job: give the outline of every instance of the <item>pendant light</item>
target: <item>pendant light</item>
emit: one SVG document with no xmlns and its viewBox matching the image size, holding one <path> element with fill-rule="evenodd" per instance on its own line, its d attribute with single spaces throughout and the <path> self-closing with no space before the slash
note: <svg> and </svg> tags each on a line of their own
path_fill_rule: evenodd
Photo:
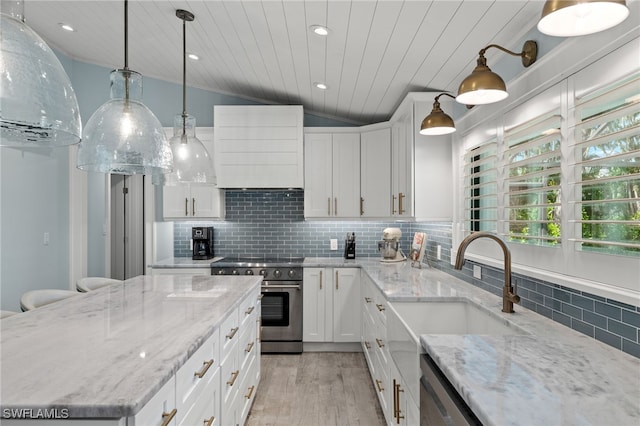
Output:
<svg viewBox="0 0 640 426">
<path fill-rule="evenodd" d="M 110 95 L 111 99 L 104 104 L 94 113 L 86 124 L 77 157 L 77 167 L 81 170 L 126 175 L 139 174 L 156 175 L 172 171 L 172 154 L 160 123 L 153 113 L 142 102 L 142 75 L 128 68 L 128 1 L 124 0 L 124 68 L 111 71 L 110 80 L 111 88 Z"/>
<path fill-rule="evenodd" d="M 441 93 L 434 98 L 433 108 L 430 114 L 426 116 L 422 122 L 421 127 L 420 134 L 425 135 L 443 135 L 452 133 L 456 131 L 453 119 L 448 115 L 444 113 L 440 107 L 439 98 L 444 95 L 455 99 L 454 96 L 447 93 Z"/>
<path fill-rule="evenodd" d="M 541 18 L 537 25 L 538 30 L 546 35 L 565 37 L 586 35 L 602 31 L 618 25 L 628 17 L 629 11 L 624 0 L 547 0 L 544 5 Z"/>
<path fill-rule="evenodd" d="M 498 45 L 493 44 L 486 47 L 480 51 L 476 67 L 470 75 L 463 80 L 459 87 L 458 94 L 456 98 L 457 102 L 468 105 L 477 105 L 493 103 L 500 101 L 508 97 L 504 80 L 487 66 L 484 55 L 487 49 L 494 47 L 513 56 L 520 56 L 522 59 L 522 64 L 527 67 L 534 63 L 537 57 L 537 46 L 536 42 L 532 40 L 528 40 L 524 44 L 522 52 L 519 53 L 513 52 Z"/>
<path fill-rule="evenodd" d="M 1 49 L 0 64 L 0 146 L 21 147 L 48 147 L 72 145 L 80 142 L 82 129 L 77 100 L 69 79 L 60 62 L 53 52 L 40 36 L 24 23 L 23 11 L 24 3 L 14 1 L 11 10 L 2 10 L 0 30 Z"/>
<path fill-rule="evenodd" d="M 183 109 L 181 114 L 174 116 L 174 133 L 169 142 L 173 156 L 174 165 L 173 172 L 157 177 L 155 184 L 174 185 L 191 183 L 216 184 L 216 179 L 214 165 L 212 159 L 203 143 L 195 136 L 196 118 L 186 113 L 186 64 L 187 60 L 186 43 L 186 22 L 194 21 L 194 15 L 189 11 L 178 9 L 175 15 L 183 21 Z"/>
</svg>

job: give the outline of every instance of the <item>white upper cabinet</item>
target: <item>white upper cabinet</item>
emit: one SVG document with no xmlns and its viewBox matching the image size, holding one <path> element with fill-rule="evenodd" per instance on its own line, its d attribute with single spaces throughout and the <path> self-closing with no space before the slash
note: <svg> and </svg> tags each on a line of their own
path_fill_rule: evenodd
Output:
<svg viewBox="0 0 640 426">
<path fill-rule="evenodd" d="M 361 151 L 360 164 L 361 169 L 360 208 L 360 216 L 371 218 L 385 218 L 391 215 L 392 194 L 391 189 L 391 129 L 387 127 L 382 129 L 362 132 L 360 147 Z"/>
<path fill-rule="evenodd" d="M 303 138 L 303 106 L 243 106 L 215 105 L 214 110 L 215 142 L 215 164 L 219 188 L 304 188 Z"/>
<path fill-rule="evenodd" d="M 356 218 L 360 216 L 360 133 L 306 133 L 305 138 L 305 218 Z"/>
<path fill-rule="evenodd" d="M 414 151 L 414 131 L 413 104 L 408 104 L 398 118 L 392 125 L 391 166 L 391 189 L 392 205 L 391 216 L 395 218 L 408 218 L 414 216 L 414 196 L 413 185 L 414 165 L 413 161 Z"/>
<path fill-rule="evenodd" d="M 186 185 L 168 186 L 163 186 L 163 218 L 172 220 L 179 219 L 223 219 L 225 215 L 225 196 L 224 191 L 212 185 L 196 184 L 184 184 Z M 211 155 L 214 151 L 214 133 L 212 128 L 196 128 L 196 135 Z M 165 133 L 170 136 L 174 130 L 165 128 Z"/>
</svg>

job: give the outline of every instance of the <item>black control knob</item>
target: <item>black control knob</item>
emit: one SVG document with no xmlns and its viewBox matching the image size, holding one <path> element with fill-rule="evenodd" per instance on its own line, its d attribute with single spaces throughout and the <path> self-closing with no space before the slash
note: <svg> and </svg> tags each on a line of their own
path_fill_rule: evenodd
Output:
<svg viewBox="0 0 640 426">
<path fill-rule="evenodd" d="M 267 275 L 267 270 L 265 269 L 261 269 L 259 272 L 260 275 L 264 277 L 268 276 Z"/>
<path fill-rule="evenodd" d="M 249 269 L 245 271 L 245 275 L 254 275 L 254 274 L 253 270 Z"/>
<path fill-rule="evenodd" d="M 274 273 L 274 277 L 276 278 L 280 278 L 281 276 L 282 275 L 280 270 L 275 270 Z"/>
<path fill-rule="evenodd" d="M 288 272 L 288 277 L 290 278 L 294 278 L 295 274 L 295 270 L 291 269 Z"/>
<path fill-rule="evenodd" d="M 239 275 L 239 272 L 237 270 L 233 270 L 232 273 L 232 275 Z"/>
</svg>

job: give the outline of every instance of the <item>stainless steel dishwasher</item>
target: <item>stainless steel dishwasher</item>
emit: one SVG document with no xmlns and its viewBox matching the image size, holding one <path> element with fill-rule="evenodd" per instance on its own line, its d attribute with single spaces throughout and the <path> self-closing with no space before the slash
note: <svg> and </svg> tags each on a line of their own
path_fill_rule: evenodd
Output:
<svg viewBox="0 0 640 426">
<path fill-rule="evenodd" d="M 420 391 L 420 426 L 438 426 L 483 425 L 477 418 L 433 361 L 426 353 L 420 357 L 420 365 L 422 373 Z"/>
</svg>

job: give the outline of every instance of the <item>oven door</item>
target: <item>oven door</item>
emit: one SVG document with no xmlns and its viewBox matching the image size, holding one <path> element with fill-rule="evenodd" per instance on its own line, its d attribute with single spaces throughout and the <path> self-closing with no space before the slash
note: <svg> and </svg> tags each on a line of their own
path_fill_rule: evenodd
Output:
<svg viewBox="0 0 640 426">
<path fill-rule="evenodd" d="M 302 352 L 302 281 L 262 281 L 262 312 L 261 316 L 262 334 L 262 352 Z"/>
</svg>

